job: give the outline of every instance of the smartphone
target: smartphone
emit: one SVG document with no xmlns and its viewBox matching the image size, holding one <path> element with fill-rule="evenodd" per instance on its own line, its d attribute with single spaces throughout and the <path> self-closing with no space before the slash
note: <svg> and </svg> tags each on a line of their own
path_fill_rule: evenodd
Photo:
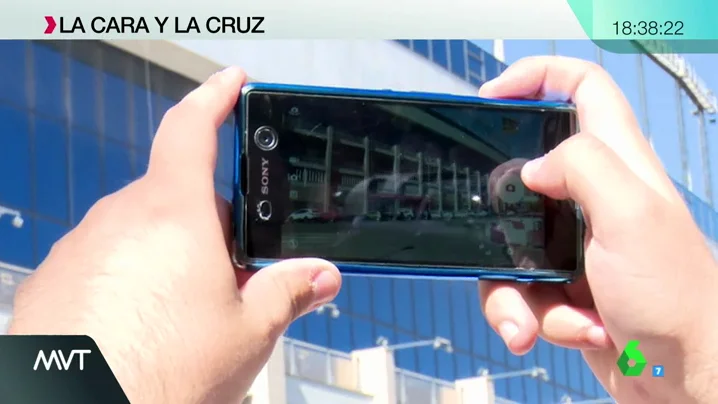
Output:
<svg viewBox="0 0 718 404">
<path fill-rule="evenodd" d="M 529 160 L 543 155 L 577 131 L 576 110 L 571 104 L 547 102 L 497 100 L 435 94 L 252 83 L 243 88 L 236 109 L 234 203 L 235 263 L 251 270 L 258 270 L 277 261 L 297 257 L 319 257 L 334 262 L 343 273 L 400 276 L 457 277 L 524 282 L 569 282 L 583 271 L 583 221 L 575 202 L 550 199 L 526 189 L 520 177 L 521 166 Z"/>
</svg>

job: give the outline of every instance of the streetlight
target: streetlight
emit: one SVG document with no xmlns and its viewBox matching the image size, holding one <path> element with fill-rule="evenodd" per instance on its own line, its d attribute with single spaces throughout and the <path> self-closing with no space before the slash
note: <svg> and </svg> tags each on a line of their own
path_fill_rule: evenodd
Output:
<svg viewBox="0 0 718 404">
<path fill-rule="evenodd" d="M 318 315 L 321 315 L 325 313 L 325 311 L 328 311 L 331 317 L 335 319 L 339 317 L 341 313 L 337 305 L 333 303 L 327 303 L 317 308 L 315 311 Z"/>
<path fill-rule="evenodd" d="M 0 205 L 0 219 L 4 215 L 8 215 L 13 216 L 12 223 L 15 228 L 20 228 L 23 226 L 24 222 L 20 211 L 11 209 Z"/>
<path fill-rule="evenodd" d="M 573 401 L 570 396 L 564 395 L 561 400 L 559 404 L 614 404 L 615 402 L 613 399 L 607 398 L 589 400 L 579 401 Z"/>
<path fill-rule="evenodd" d="M 547 370 L 545 368 L 537 367 L 516 371 L 497 374 L 490 374 L 489 370 L 484 368 L 479 370 L 478 374 L 481 376 L 486 377 L 490 380 L 494 380 L 526 376 L 537 379 L 547 382 L 550 380 Z"/>
<path fill-rule="evenodd" d="M 377 345 L 384 347 L 388 350 L 393 351 L 428 346 L 432 346 L 436 350 L 442 349 L 449 353 L 453 353 L 453 347 L 450 340 L 442 337 L 436 337 L 432 339 L 410 342 L 392 345 L 389 345 L 389 340 L 385 337 L 379 337 L 376 342 Z"/>
</svg>

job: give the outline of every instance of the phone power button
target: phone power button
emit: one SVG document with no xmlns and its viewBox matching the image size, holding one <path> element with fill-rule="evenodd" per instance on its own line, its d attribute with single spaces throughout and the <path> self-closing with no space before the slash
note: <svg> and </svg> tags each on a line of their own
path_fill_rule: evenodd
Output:
<svg viewBox="0 0 718 404">
<path fill-rule="evenodd" d="M 267 221 L 271 218 L 272 214 L 272 206 L 270 202 L 266 200 L 261 200 L 257 205 L 257 212 L 259 219 L 263 221 Z"/>
</svg>

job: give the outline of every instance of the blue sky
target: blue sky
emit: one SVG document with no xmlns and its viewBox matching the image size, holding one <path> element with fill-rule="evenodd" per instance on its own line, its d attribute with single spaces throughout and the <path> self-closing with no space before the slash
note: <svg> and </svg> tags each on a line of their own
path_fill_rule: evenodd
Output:
<svg viewBox="0 0 718 404">
<path fill-rule="evenodd" d="M 680 152 L 678 136 L 678 112 L 674 83 L 666 73 L 648 59 L 644 57 L 644 69 L 645 73 L 649 126 L 655 149 L 661 158 L 669 175 L 678 180 L 682 181 Z M 604 66 L 612 75 L 624 92 L 642 123 L 645 118 L 641 113 L 639 93 L 637 59 L 637 55 L 626 55 L 603 52 Z M 685 132 L 687 141 L 689 161 L 693 192 L 704 200 L 706 196 L 700 150 L 697 118 L 691 115 L 692 107 L 690 102 L 684 97 L 683 103 Z M 512 63 L 525 56 L 550 54 L 550 41 L 528 40 L 505 41 L 505 54 L 507 63 Z M 684 55 L 700 76 L 714 92 L 718 92 L 718 55 L 712 54 Z M 596 61 L 596 48 L 591 41 L 584 40 L 556 41 L 556 54 Z M 718 124 L 707 124 L 709 149 L 711 157 L 712 182 L 714 206 L 718 205 Z M 475 40 L 475 44 L 492 53 L 492 41 Z"/>
</svg>

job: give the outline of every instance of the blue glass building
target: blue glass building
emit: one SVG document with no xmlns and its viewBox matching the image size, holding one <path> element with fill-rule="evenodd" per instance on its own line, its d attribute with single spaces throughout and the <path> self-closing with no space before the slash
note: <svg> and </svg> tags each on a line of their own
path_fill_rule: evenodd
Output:
<svg viewBox="0 0 718 404">
<path fill-rule="evenodd" d="M 101 41 L 0 41 L 0 206 L 20 211 L 25 222 L 20 228 L 10 225 L 6 216 L 0 220 L 0 261 L 28 269 L 37 268 L 54 242 L 79 222 L 95 200 L 119 189 L 145 172 L 151 140 L 165 111 L 196 85 L 198 80 L 180 72 L 182 67 L 171 69 Z M 453 354 L 427 347 L 396 352 L 397 367 L 451 381 L 476 375 L 478 369 L 488 368 L 493 374 L 542 366 L 551 374 L 548 382 L 523 377 L 496 381 L 496 394 L 521 403 L 556 403 L 566 394 L 579 401 L 608 396 L 576 351 L 558 348 L 540 341 L 535 349 L 522 358 L 511 355 L 480 313 L 477 285 L 473 282 L 347 277 L 343 289 L 334 302 L 342 312 L 340 317 L 309 315 L 295 323 L 287 333 L 291 337 L 344 352 L 374 346 L 379 338 L 387 338 L 392 344 L 442 337 L 452 340 Z M 423 41 L 413 40 L 378 45 L 404 56 L 408 50 L 425 58 L 412 58 L 417 67 L 453 74 L 444 81 L 458 80 L 469 91 L 505 70 L 505 65 L 470 41 Z M 220 156 L 216 175 L 218 191 L 230 197 L 232 154 L 232 125 L 229 121 L 220 132 Z M 718 214 L 705 202 L 686 190 L 685 197 L 699 225 L 709 238 L 718 239 Z M 178 43 L 194 52 L 205 45 Z M 248 71 L 253 77 L 264 79 L 262 70 Z M 281 46 L 263 41 L 259 46 Z M 207 49 L 205 55 L 210 58 L 214 51 Z M 400 68 L 412 70 L 412 64 Z"/>
</svg>

